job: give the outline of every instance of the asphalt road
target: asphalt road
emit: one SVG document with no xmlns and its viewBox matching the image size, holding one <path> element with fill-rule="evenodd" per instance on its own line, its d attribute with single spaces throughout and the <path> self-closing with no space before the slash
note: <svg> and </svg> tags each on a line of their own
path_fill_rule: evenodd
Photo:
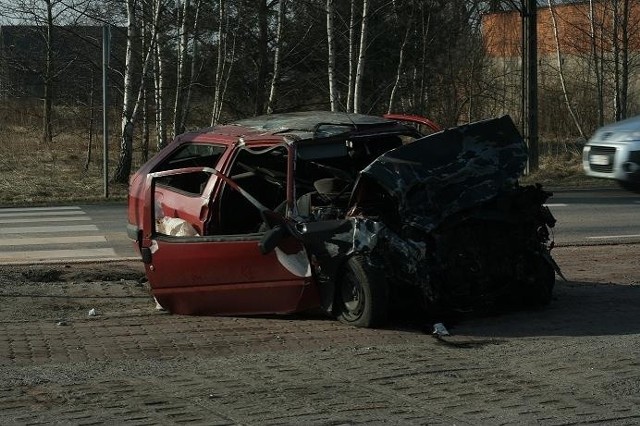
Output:
<svg viewBox="0 0 640 426">
<path fill-rule="evenodd" d="M 138 259 L 132 244 L 126 234 L 126 206 L 122 203 L 107 203 L 103 204 L 26 208 L 0 208 L 0 264 L 83 261 Z M 553 234 L 556 246 L 634 243 L 640 242 L 640 196 L 619 189 L 556 190 L 547 204 L 558 221 Z"/>
<path fill-rule="evenodd" d="M 554 195 L 548 201 L 548 206 L 557 220 L 557 224 L 554 230 L 555 241 L 557 245 L 580 245 L 634 243 L 640 242 L 640 196 L 623 190 L 607 188 L 609 189 L 593 189 L 565 191 L 561 190 L 554 191 Z"/>
</svg>

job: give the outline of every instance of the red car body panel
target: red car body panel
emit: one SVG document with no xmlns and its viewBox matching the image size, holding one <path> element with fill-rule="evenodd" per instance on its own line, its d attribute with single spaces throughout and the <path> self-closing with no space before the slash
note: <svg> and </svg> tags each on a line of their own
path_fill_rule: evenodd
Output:
<svg viewBox="0 0 640 426">
<path fill-rule="evenodd" d="M 434 132 L 438 132 L 442 130 L 441 126 L 431 120 L 421 116 L 414 115 L 392 114 L 386 114 L 382 117 L 392 120 L 396 120 L 406 122 L 419 124 L 424 125 Z"/>
<path fill-rule="evenodd" d="M 156 245 L 152 263 L 146 265 L 148 277 L 153 287 L 155 297 L 163 307 L 176 314 L 204 314 L 214 312 L 221 315 L 237 314 L 288 313 L 294 312 L 318 305 L 317 289 L 310 277 L 299 277 L 290 272 L 278 262 L 275 252 L 264 255 L 258 249 L 259 237 L 242 241 L 223 241 L 215 242 L 206 240 L 194 242 L 171 241 L 170 237 L 155 239 Z"/>
<path fill-rule="evenodd" d="M 187 194 L 156 183 L 158 178 L 171 175 L 173 170 L 157 172 L 158 168 L 184 144 L 208 144 L 222 146 L 226 148 L 216 163 L 206 166 L 226 175 L 230 171 L 235 157 L 242 148 L 264 148 L 287 144 L 287 138 L 276 131 L 270 132 L 232 125 L 227 125 L 179 136 L 138 170 L 131 178 L 128 202 L 128 233 L 142 255 L 153 294 L 159 303 L 170 312 L 178 314 L 207 314 L 226 315 L 291 313 L 319 306 L 320 299 L 318 286 L 311 271 L 311 263 L 300 241 L 293 239 L 284 245 L 287 249 L 264 254 L 259 249 L 260 233 L 241 235 L 209 235 L 210 225 L 218 211 L 225 182 L 213 173 L 199 195 Z M 160 234 L 155 230 L 159 214 L 187 221 L 200 236 L 192 237 L 174 237 Z M 296 211 L 293 179 L 287 179 L 286 194 L 289 212 Z M 417 120 L 415 116 L 398 116 L 394 117 L 424 124 L 433 123 L 426 119 Z M 290 178 L 295 172 L 293 155 L 289 155 L 287 174 Z M 288 267 L 287 262 L 299 262 L 298 267 Z M 303 272 L 305 261 L 309 267 L 307 272 Z M 244 211 L 236 211 L 235 215 L 244 215 Z"/>
</svg>

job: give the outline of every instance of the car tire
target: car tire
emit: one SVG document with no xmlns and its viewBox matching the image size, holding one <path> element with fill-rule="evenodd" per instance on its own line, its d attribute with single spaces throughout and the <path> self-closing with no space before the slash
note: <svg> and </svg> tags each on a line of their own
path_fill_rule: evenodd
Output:
<svg viewBox="0 0 640 426">
<path fill-rule="evenodd" d="M 617 181 L 620 187 L 628 191 L 638 194 L 640 194 L 640 183 L 638 182 L 618 181 Z"/>
<path fill-rule="evenodd" d="M 535 279 L 532 287 L 529 288 L 526 295 L 525 304 L 532 306 L 544 306 L 549 304 L 552 299 L 552 295 L 555 284 L 555 271 L 552 265 L 544 258 L 540 258 L 533 264 L 537 265 L 534 272 Z"/>
<path fill-rule="evenodd" d="M 363 256 L 357 255 L 349 258 L 340 270 L 336 285 L 336 317 L 340 322 L 358 327 L 373 328 L 384 325 L 388 317 L 388 286 L 386 280 L 378 271 L 374 271 Z"/>
</svg>

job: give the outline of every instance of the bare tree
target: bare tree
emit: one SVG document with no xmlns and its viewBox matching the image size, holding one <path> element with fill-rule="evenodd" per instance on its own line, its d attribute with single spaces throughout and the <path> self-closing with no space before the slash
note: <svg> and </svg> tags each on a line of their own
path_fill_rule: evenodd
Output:
<svg viewBox="0 0 640 426">
<path fill-rule="evenodd" d="M 185 128 L 191 108 L 191 100 L 194 86 L 198 72 L 199 54 L 200 56 L 199 48 L 200 44 L 199 39 L 200 19 L 200 13 L 202 5 L 202 0 L 196 0 L 196 4 L 193 29 L 192 50 L 191 68 L 184 105 L 182 109 L 182 115 L 181 120 L 183 129 Z"/>
<path fill-rule="evenodd" d="M 407 25 L 405 31 L 399 50 L 396 77 L 389 97 L 389 101 L 387 110 L 389 113 L 393 112 L 395 99 L 403 73 L 404 60 L 405 52 L 411 31 L 413 30 L 413 15 L 411 15 L 411 19 L 403 24 Z M 396 24 L 400 28 L 400 21 L 397 8 L 394 13 Z"/>
<path fill-rule="evenodd" d="M 27 65 L 24 61 L 20 67 L 26 68 L 30 72 L 37 74 L 42 82 L 42 125 L 41 142 L 48 144 L 52 142 L 53 136 L 52 116 L 54 96 L 53 90 L 55 81 L 64 70 L 67 64 L 61 64 L 57 59 L 56 42 L 55 37 L 59 32 L 55 28 L 65 23 L 72 25 L 77 21 L 77 15 L 70 12 L 70 6 L 59 0 L 15 0 L 11 2 L 0 3 L 0 15 L 12 22 L 26 24 L 30 29 L 32 33 L 40 37 L 42 42 L 44 57 L 39 56 L 42 52 L 33 52 L 35 57 L 28 59 L 32 62 Z"/>
<path fill-rule="evenodd" d="M 211 126 L 217 124 L 220 120 L 229 78 L 235 61 L 235 40 L 237 35 L 233 33 L 230 27 L 230 17 L 227 11 L 226 0 L 219 0 L 218 19 L 219 17 L 218 34 L 218 40 L 214 89 L 214 95 L 212 103 Z M 230 33 L 232 39 L 229 41 Z"/>
<path fill-rule="evenodd" d="M 269 49 L 268 26 L 268 7 L 267 0 L 259 0 L 257 8 L 258 32 L 257 45 L 258 49 L 257 56 L 257 67 L 255 93 L 255 100 L 254 115 L 263 114 L 265 111 L 265 100 L 266 84 L 268 72 L 268 55 Z"/>
<path fill-rule="evenodd" d="M 335 72 L 336 59 L 334 27 L 334 17 L 335 9 L 334 0 L 326 0 L 326 18 L 328 63 L 327 74 L 328 74 L 329 92 L 330 107 L 331 111 L 338 111 L 338 102 Z"/>
<path fill-rule="evenodd" d="M 565 104 L 580 135 L 585 140 L 585 135 L 574 109 L 569 98 L 565 78 L 562 55 L 559 39 L 558 28 L 555 11 L 553 7 L 552 0 L 548 0 L 548 6 L 552 23 L 553 34 L 555 43 L 556 57 L 558 72 L 558 76 L 561 86 L 565 103 Z"/>
<path fill-rule="evenodd" d="M 627 117 L 629 77 L 629 15 L 630 11 L 629 4 L 629 0 L 613 0 L 612 16 L 613 24 L 613 31 L 612 35 L 613 45 L 614 77 L 615 90 L 614 103 L 614 116 L 616 121 L 621 120 Z"/>
<path fill-rule="evenodd" d="M 360 113 L 362 105 L 362 82 L 364 77 L 367 46 L 368 25 L 369 17 L 368 13 L 369 7 L 369 0 L 363 0 L 362 9 L 362 17 L 360 33 L 359 53 L 358 58 L 354 86 L 353 112 Z"/>
<path fill-rule="evenodd" d="M 595 79 L 597 118 L 597 127 L 604 125 L 604 91 L 603 68 L 603 43 L 599 42 L 601 39 L 603 25 L 602 21 L 596 22 L 597 16 L 594 3 L 594 0 L 589 0 L 589 25 L 590 47 L 591 54 L 590 63 L 591 63 Z"/>
<path fill-rule="evenodd" d="M 153 65 L 154 87 L 155 115 L 155 121 L 157 144 L 157 149 L 159 150 L 165 147 L 167 143 L 167 132 L 165 122 L 165 99 L 166 91 L 165 84 L 166 76 L 165 78 L 166 71 L 164 55 L 164 40 L 159 32 L 151 33 L 155 35 L 154 45 Z M 154 7 L 154 11 L 161 6 L 161 0 L 153 1 Z M 153 24 L 152 20 L 149 25 Z"/>
<path fill-rule="evenodd" d="M 190 5 L 190 0 L 182 0 L 182 11 L 179 6 L 177 9 L 177 25 L 179 29 L 179 33 L 177 51 L 176 84 L 173 115 L 173 137 L 184 132 L 184 124 L 182 121 L 183 113 L 185 73 L 187 58 L 187 52 L 189 36 L 189 30 L 188 13 Z M 194 26 L 198 24 L 194 22 Z"/>
<path fill-rule="evenodd" d="M 355 70 L 356 59 L 355 61 L 356 49 L 355 45 L 356 43 L 356 11 L 355 0 L 350 0 L 349 28 L 348 35 L 348 68 L 348 89 L 346 109 L 349 112 L 353 111 L 354 107 L 354 92 Z"/>
<path fill-rule="evenodd" d="M 181 11 L 179 6 L 176 11 L 177 15 L 177 20 L 176 24 L 179 29 L 177 48 L 176 85 L 173 110 L 173 137 L 183 133 L 185 129 L 187 116 L 190 106 L 188 102 L 190 98 L 190 91 L 195 62 L 197 58 L 192 51 L 191 60 L 192 64 L 191 71 L 187 76 L 189 40 L 192 39 L 192 45 L 194 49 L 197 44 L 197 37 L 199 22 L 201 0 L 196 0 L 195 7 L 195 11 L 191 20 L 189 13 L 192 5 L 190 0 L 183 0 Z"/>
<path fill-rule="evenodd" d="M 276 92 L 280 71 L 280 61 L 282 40 L 286 6 L 286 0 L 279 0 L 277 19 L 277 27 L 275 41 L 275 46 L 272 77 L 270 87 L 269 96 L 267 104 L 267 113 L 270 114 L 273 112 L 274 108 Z"/>
<path fill-rule="evenodd" d="M 141 77 L 138 88 L 137 96 L 135 96 L 134 79 L 136 75 L 133 53 L 137 35 L 137 23 L 136 0 L 127 0 L 127 42 L 123 94 L 123 106 L 121 118 L 121 139 L 118 163 L 112 179 L 116 183 L 127 183 L 131 171 L 134 125 L 140 107 L 150 60 L 154 49 L 154 43 L 150 46 L 144 58 L 142 66 Z M 151 40 L 156 40 L 157 30 L 161 7 L 156 7 L 153 23 Z"/>
</svg>

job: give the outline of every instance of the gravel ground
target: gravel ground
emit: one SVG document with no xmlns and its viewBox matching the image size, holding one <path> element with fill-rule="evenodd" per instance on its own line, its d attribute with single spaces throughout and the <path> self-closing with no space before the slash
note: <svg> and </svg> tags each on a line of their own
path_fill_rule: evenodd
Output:
<svg viewBox="0 0 640 426">
<path fill-rule="evenodd" d="M 28 267 L 0 267 L 0 424 L 255 424 L 551 424 L 640 424 L 640 266 L 640 244 L 558 248 L 553 253 L 569 282 L 558 281 L 553 302 L 544 309 L 465 318 L 445 323 L 452 335 L 438 340 L 430 335 L 431 323 L 425 319 L 397 320 L 384 330 L 361 330 L 310 314 L 282 317 L 234 318 L 174 316 L 157 310 L 147 290 L 139 264 L 44 265 Z"/>
</svg>

